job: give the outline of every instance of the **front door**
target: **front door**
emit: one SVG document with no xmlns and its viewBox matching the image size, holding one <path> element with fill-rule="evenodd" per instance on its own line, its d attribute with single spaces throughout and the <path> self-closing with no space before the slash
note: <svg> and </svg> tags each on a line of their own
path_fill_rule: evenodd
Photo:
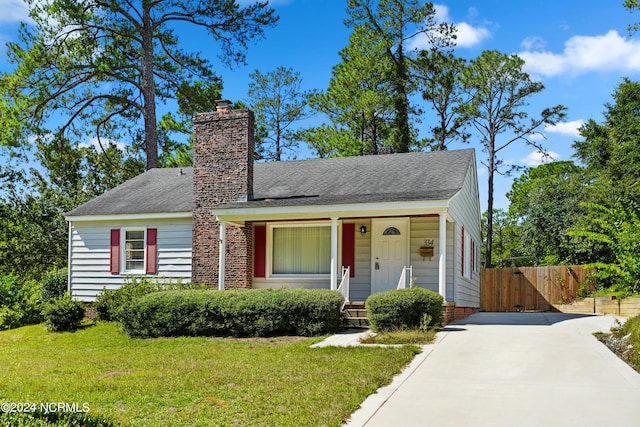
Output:
<svg viewBox="0 0 640 427">
<path fill-rule="evenodd" d="M 371 292 L 374 293 L 395 289 L 398 283 L 403 267 L 408 265 L 408 241 L 409 218 L 394 218 L 392 219 L 372 219 L 372 285 Z"/>
</svg>

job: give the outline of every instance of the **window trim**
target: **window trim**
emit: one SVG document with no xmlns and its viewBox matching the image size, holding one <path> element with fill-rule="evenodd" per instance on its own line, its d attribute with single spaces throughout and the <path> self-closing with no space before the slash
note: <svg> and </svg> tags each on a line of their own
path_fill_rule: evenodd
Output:
<svg viewBox="0 0 640 427">
<path fill-rule="evenodd" d="M 331 276 L 331 273 L 315 274 L 277 274 L 273 273 L 273 232 L 274 228 L 291 228 L 314 227 L 324 227 L 331 228 L 331 221 L 297 221 L 295 222 L 275 222 L 266 224 L 267 229 L 266 236 L 266 279 L 325 279 L 330 280 Z"/>
<path fill-rule="evenodd" d="M 121 274 L 140 275 L 147 275 L 147 264 L 148 260 L 147 245 L 147 241 L 148 227 L 123 227 L 121 230 L 121 234 L 120 239 L 121 243 L 120 252 L 121 261 L 120 266 L 120 270 Z M 143 231 L 143 251 L 144 255 L 143 262 L 143 267 L 140 269 L 134 269 L 128 270 L 126 266 L 127 265 L 126 250 L 126 232 L 134 232 L 136 231 Z"/>
</svg>

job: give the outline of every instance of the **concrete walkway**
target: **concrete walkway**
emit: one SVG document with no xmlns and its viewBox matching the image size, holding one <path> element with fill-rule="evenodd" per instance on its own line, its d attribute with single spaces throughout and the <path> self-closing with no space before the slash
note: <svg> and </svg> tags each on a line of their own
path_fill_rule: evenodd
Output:
<svg viewBox="0 0 640 427">
<path fill-rule="evenodd" d="M 596 331 L 608 332 L 615 321 L 614 317 L 573 315 L 557 313 L 479 313 L 448 326 L 438 336 L 436 343 L 424 347 L 424 351 L 390 384 L 368 398 L 352 416 L 348 426 L 386 427 L 391 426 L 477 426 L 523 426 L 539 427 L 592 426 L 640 427 L 640 375 L 621 361 L 591 334 Z"/>
</svg>

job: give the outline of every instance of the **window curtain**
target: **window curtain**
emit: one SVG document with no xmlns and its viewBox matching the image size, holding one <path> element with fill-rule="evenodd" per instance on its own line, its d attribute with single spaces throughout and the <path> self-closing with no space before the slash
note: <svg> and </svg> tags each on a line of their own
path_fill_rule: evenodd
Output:
<svg viewBox="0 0 640 427">
<path fill-rule="evenodd" d="M 314 227 L 297 227 L 285 228 L 277 227 L 273 229 L 273 274 L 330 274 L 331 262 L 331 228 L 324 226 Z"/>
</svg>

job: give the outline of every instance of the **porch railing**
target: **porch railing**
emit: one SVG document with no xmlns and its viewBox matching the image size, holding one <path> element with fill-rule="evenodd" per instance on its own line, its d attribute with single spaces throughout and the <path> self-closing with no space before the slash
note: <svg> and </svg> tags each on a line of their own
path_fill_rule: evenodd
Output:
<svg viewBox="0 0 640 427">
<path fill-rule="evenodd" d="M 408 266 L 404 266 L 398 282 L 397 289 L 403 289 L 411 287 L 412 273 L 412 266 L 406 267 Z"/>
<path fill-rule="evenodd" d="M 343 309 L 345 305 L 349 302 L 349 289 L 350 271 L 350 267 L 342 267 L 342 278 L 337 290 L 343 295 L 344 299 L 343 305 L 341 309 Z"/>
</svg>

